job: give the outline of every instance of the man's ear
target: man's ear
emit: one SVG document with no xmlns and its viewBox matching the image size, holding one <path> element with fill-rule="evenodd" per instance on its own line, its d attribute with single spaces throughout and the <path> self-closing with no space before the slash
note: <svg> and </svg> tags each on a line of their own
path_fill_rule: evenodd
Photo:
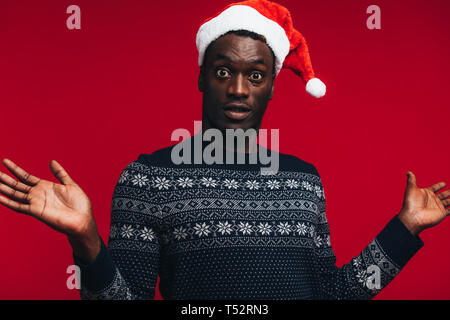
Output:
<svg viewBox="0 0 450 320">
<path fill-rule="evenodd" d="M 199 73 L 198 80 L 198 88 L 200 92 L 204 92 L 204 76 L 203 71 L 201 68 Z"/>
</svg>

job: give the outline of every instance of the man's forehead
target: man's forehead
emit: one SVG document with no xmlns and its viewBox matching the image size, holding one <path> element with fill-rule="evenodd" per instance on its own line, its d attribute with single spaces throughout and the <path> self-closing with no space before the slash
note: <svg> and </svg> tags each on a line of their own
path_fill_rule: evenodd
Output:
<svg viewBox="0 0 450 320">
<path fill-rule="evenodd" d="M 223 60 L 231 63 L 238 62 L 244 62 L 250 64 L 262 64 L 269 65 L 270 62 L 262 56 L 258 54 L 255 55 L 246 59 L 245 58 L 243 59 L 239 57 L 231 57 L 224 54 L 218 53 L 216 55 L 212 57 L 212 61 L 215 62 L 221 61 Z"/>
<path fill-rule="evenodd" d="M 244 62 L 255 64 L 260 63 L 268 65 L 272 63 L 273 57 L 270 49 L 265 43 L 260 40 L 256 40 L 249 37 L 231 34 L 221 37 L 211 44 L 211 48 L 209 48 L 208 53 L 210 61 L 223 60 L 229 62 L 246 61 Z"/>
</svg>

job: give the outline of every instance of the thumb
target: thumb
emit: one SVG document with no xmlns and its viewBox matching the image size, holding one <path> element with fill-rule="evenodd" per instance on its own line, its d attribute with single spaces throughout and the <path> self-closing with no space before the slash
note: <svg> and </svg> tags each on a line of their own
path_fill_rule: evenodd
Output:
<svg viewBox="0 0 450 320">
<path fill-rule="evenodd" d="M 75 183 L 70 177 L 66 171 L 56 160 L 52 160 L 51 162 L 50 160 L 50 169 L 55 176 L 61 183 L 65 185 L 70 184 L 75 184 Z"/>
<path fill-rule="evenodd" d="M 417 187 L 416 178 L 413 172 L 409 171 L 407 173 L 407 185 L 411 187 Z"/>
</svg>

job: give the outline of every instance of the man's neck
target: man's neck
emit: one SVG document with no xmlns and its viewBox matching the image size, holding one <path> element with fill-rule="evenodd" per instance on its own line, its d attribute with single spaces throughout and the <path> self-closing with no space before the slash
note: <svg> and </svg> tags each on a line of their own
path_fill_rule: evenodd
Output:
<svg viewBox="0 0 450 320">
<path fill-rule="evenodd" d="M 226 130 L 228 129 L 221 129 L 212 127 L 207 123 L 203 120 L 201 129 L 202 133 L 202 139 L 204 142 L 203 136 L 208 129 L 215 129 L 220 131 L 222 135 L 222 140 L 223 144 L 222 145 L 225 152 L 246 153 L 253 153 L 258 152 L 258 148 L 257 139 L 259 128 L 251 128 L 256 131 L 254 134 L 250 134 L 249 136 L 244 138 L 244 144 L 239 143 L 235 143 L 237 139 L 233 138 L 232 141 L 227 141 L 227 137 Z M 232 130 L 238 130 L 236 129 L 229 129 Z M 244 132 L 245 134 L 245 130 L 243 128 Z"/>
</svg>

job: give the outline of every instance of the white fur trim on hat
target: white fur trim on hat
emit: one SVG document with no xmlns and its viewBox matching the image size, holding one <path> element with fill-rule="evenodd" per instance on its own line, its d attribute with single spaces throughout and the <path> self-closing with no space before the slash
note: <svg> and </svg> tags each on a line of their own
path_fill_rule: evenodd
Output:
<svg viewBox="0 0 450 320">
<path fill-rule="evenodd" d="M 243 5 L 236 5 L 230 7 L 214 18 L 201 25 L 197 33 L 196 40 L 196 45 L 199 53 L 198 62 L 200 67 L 203 62 L 205 52 L 210 43 L 229 31 L 239 30 L 241 29 L 251 31 L 264 36 L 268 45 L 273 51 L 275 55 L 275 71 L 277 76 L 280 71 L 285 58 L 289 54 L 290 43 L 284 29 L 276 22 L 267 18 L 255 9 L 251 7 Z"/>
</svg>

